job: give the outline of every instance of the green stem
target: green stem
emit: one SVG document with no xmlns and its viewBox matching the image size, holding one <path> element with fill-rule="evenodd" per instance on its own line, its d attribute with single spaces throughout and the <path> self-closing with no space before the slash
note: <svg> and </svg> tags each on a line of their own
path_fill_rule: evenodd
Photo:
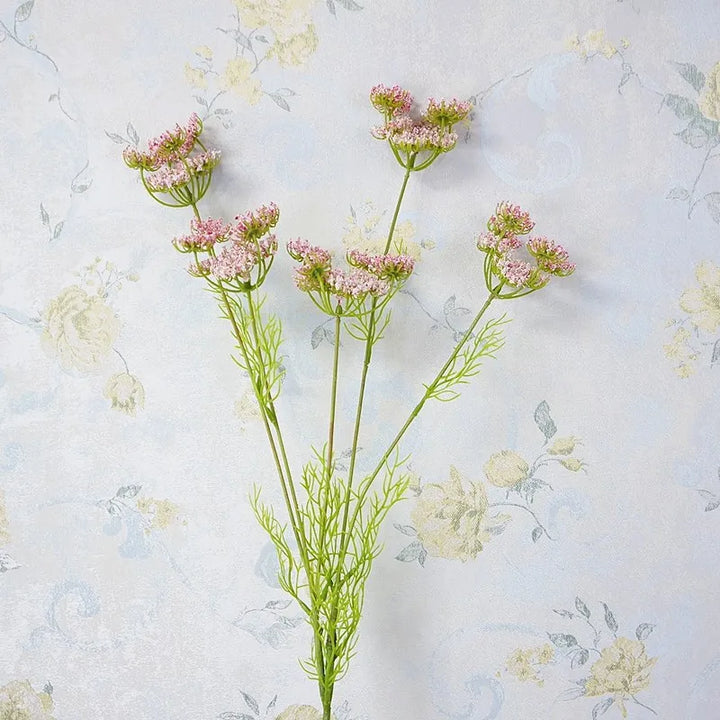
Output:
<svg viewBox="0 0 720 720">
<path fill-rule="evenodd" d="M 376 317 L 377 299 L 373 297 L 368 325 L 368 333 L 365 345 L 365 351 L 360 383 L 354 426 L 347 485 L 346 496 L 344 506 L 341 538 L 346 535 L 357 454 L 368 371 L 372 357 L 373 340 L 376 324 Z M 412 163 L 410 163 L 405 173 L 390 226 L 384 250 L 385 255 L 389 252 L 407 185 L 412 171 Z M 344 553 L 341 553 L 340 561 L 344 561 Z"/>
<path fill-rule="evenodd" d="M 275 461 L 290 520 L 301 557 L 304 564 L 311 596 L 311 605 L 315 611 L 315 599 L 316 593 L 313 588 L 313 579 L 310 569 L 310 562 L 307 554 L 308 542 L 304 531 L 304 527 L 300 521 L 300 508 L 278 419 L 277 412 L 270 394 L 266 378 L 263 374 L 264 390 L 267 394 L 267 399 L 262 398 L 259 389 L 254 384 L 256 397 Z M 257 323 L 257 306 L 249 289 L 246 293 L 255 343 L 258 353 L 261 346 L 259 329 Z M 261 358 L 258 358 L 259 366 L 265 368 Z M 231 313 L 233 327 L 238 328 Z M 225 290 L 221 289 L 222 296 L 226 299 Z M 270 425 L 275 429 L 274 437 Z"/>
<path fill-rule="evenodd" d="M 318 558 L 324 557 L 324 550 L 326 545 L 327 523 L 327 516 L 333 470 L 332 469 L 334 458 L 334 441 L 336 413 L 340 341 L 341 331 L 341 316 L 336 313 L 334 325 L 334 344 L 329 421 L 327 446 L 326 450 L 323 506 L 321 512 L 321 526 Z"/>
<path fill-rule="evenodd" d="M 388 460 L 402 438 L 419 414 L 427 400 L 431 397 L 434 389 L 441 380 L 448 369 L 452 366 L 461 350 L 472 336 L 473 332 L 492 302 L 496 297 L 501 287 L 496 287 L 489 293 L 488 297 L 465 333 L 462 340 L 457 344 L 444 364 L 434 379 L 426 388 L 426 392 L 410 413 L 407 419 L 390 444 L 372 473 L 364 480 L 362 490 L 359 492 L 351 522 L 351 527 L 356 522 L 359 512 L 370 489 L 374 480 L 385 466 Z M 342 553 L 343 557 L 347 547 L 347 541 L 345 538 Z"/>
<path fill-rule="evenodd" d="M 299 521 L 299 507 L 286 453 L 272 400 L 268 396 L 268 403 L 273 416 L 273 425 L 278 436 L 277 444 L 271 429 L 267 409 L 256 382 L 252 381 L 252 385 L 275 464 L 291 524 L 302 562 L 305 568 L 313 611 L 312 624 L 316 626 L 315 593 L 313 586 L 309 560 L 307 554 L 307 542 L 302 525 Z M 231 323 L 234 336 L 248 368 L 251 367 L 248 351 L 225 289 L 220 284 L 218 287 L 225 311 Z M 250 293 L 248 292 L 249 309 L 251 314 L 256 344 L 259 348 L 259 334 L 256 323 L 255 310 Z M 196 203 L 191 203 L 195 217 L 200 221 L 201 217 Z"/>
</svg>

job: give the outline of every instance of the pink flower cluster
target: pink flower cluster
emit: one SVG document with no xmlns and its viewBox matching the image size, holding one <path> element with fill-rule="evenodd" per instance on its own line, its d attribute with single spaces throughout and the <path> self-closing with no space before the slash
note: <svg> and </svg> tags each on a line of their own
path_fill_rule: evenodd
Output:
<svg viewBox="0 0 720 720">
<path fill-rule="evenodd" d="M 430 98 L 428 102 L 428 106 L 425 115 L 428 121 L 434 124 L 444 127 L 449 127 L 465 119 L 469 114 L 472 107 L 471 103 L 455 99 L 447 100 L 443 99 L 437 100 Z"/>
<path fill-rule="evenodd" d="M 453 125 L 467 117 L 471 109 L 470 103 L 454 99 L 450 100 L 440 100 L 430 99 L 425 113 L 416 118 L 411 115 L 413 99 L 410 93 L 398 86 L 388 87 L 379 84 L 371 90 L 370 96 L 372 105 L 385 115 L 385 124 L 374 128 L 371 132 L 375 138 L 389 141 L 394 150 L 413 155 L 425 151 L 437 153 L 447 152 L 455 146 L 458 136 L 452 129 Z"/>
<path fill-rule="evenodd" d="M 457 134 L 423 120 L 417 121 L 408 115 L 403 115 L 391 119 L 385 125 L 373 127 L 372 134 L 376 139 L 387 140 L 397 149 L 409 153 L 415 153 L 427 151 L 447 152 L 455 146 L 458 138 Z"/>
<path fill-rule="evenodd" d="M 209 150 L 197 154 L 191 157 L 184 158 L 163 166 L 147 175 L 146 182 L 150 189 L 157 192 L 167 192 L 173 189 L 187 185 L 193 177 L 208 173 L 219 163 L 220 153 L 216 150 Z"/>
<path fill-rule="evenodd" d="M 536 290 L 546 285 L 552 275 L 564 277 L 571 274 L 576 266 L 569 261 L 568 253 L 562 246 L 544 237 L 532 237 L 525 243 L 521 240 L 520 236 L 529 234 L 535 225 L 529 215 L 518 206 L 505 202 L 500 202 L 487 224 L 488 232 L 482 233 L 477 240 L 477 247 L 486 254 L 485 275 L 488 288 L 492 290 L 493 276 L 514 289 Z M 516 251 L 523 251 L 536 262 L 534 263 L 521 259 Z M 501 295 L 499 297 L 512 297 L 515 290 Z"/>
<path fill-rule="evenodd" d="M 391 280 L 403 280 L 409 277 L 414 269 L 415 260 L 406 254 L 396 255 L 377 255 L 357 250 L 350 250 L 347 255 L 347 261 L 351 266 L 365 270 L 380 278 Z"/>
<path fill-rule="evenodd" d="M 264 205 L 254 211 L 239 215 L 235 219 L 237 222 L 236 231 L 246 238 L 251 239 L 260 238 L 276 225 L 279 219 L 279 210 L 275 202 L 268 205 Z"/>
<path fill-rule="evenodd" d="M 193 113 L 188 122 L 184 127 L 177 124 L 173 130 L 168 130 L 148 142 L 148 148 L 147 152 L 141 152 L 132 147 L 127 147 L 123 153 L 126 164 L 133 169 L 156 170 L 165 164 L 172 164 L 189 156 L 194 148 L 202 131 L 202 122 L 197 114 Z"/>
<path fill-rule="evenodd" d="M 402 282 L 411 274 L 414 268 L 414 260 L 406 255 L 376 255 L 352 249 L 346 257 L 351 267 L 348 271 L 332 267 L 331 254 L 325 249 L 311 245 L 306 240 L 298 239 L 289 242 L 287 248 L 290 255 L 301 264 L 295 271 L 295 281 L 298 288 L 305 292 L 327 293 L 335 296 L 338 302 L 351 299 L 361 302 L 368 296 L 378 297 L 387 294 L 391 289 L 393 283 Z"/>
<path fill-rule="evenodd" d="M 387 116 L 406 113 L 410 111 L 413 103 L 413 98 L 409 91 L 403 89 L 396 85 L 389 87 L 382 84 L 378 84 L 371 89 L 370 96 L 371 102 L 376 109 Z"/>
<path fill-rule="evenodd" d="M 570 262 L 568 252 L 563 247 L 551 240 L 544 237 L 536 237 L 530 239 L 527 244 L 527 248 L 530 254 L 535 257 L 541 270 L 550 274 L 558 276 L 569 276 L 575 269 L 575 264 Z"/>
<path fill-rule="evenodd" d="M 506 201 L 502 201 L 497 205 L 495 214 L 490 217 L 487 224 L 489 232 L 498 237 L 509 237 L 515 235 L 523 235 L 529 233 L 533 228 L 535 223 L 531 219 L 528 213 L 517 206 Z"/>
<path fill-rule="evenodd" d="M 361 300 L 368 295 L 377 296 L 385 295 L 391 289 L 388 281 L 380 278 L 367 271 L 357 268 L 347 271 L 341 269 L 333 268 L 327 274 L 325 278 L 328 288 L 338 299 L 357 299 Z"/>
<path fill-rule="evenodd" d="M 191 231 L 189 235 L 181 236 L 173 240 L 173 244 L 180 252 L 202 251 L 206 251 L 213 247 L 216 243 L 226 241 L 232 228 L 221 219 L 217 219 L 209 218 L 205 220 L 194 218 L 190 224 Z"/>
<path fill-rule="evenodd" d="M 199 117 L 194 113 L 185 126 L 176 125 L 175 129 L 166 131 L 159 136 L 149 141 L 147 151 L 142 152 L 133 147 L 126 147 L 123 153 L 124 160 L 129 167 L 141 171 L 146 187 L 151 194 L 160 193 L 170 193 L 179 206 L 188 205 L 199 200 L 207 189 L 211 172 L 220 161 L 220 153 L 216 150 L 207 150 L 202 144 L 199 139 L 203 126 Z"/>
<path fill-rule="evenodd" d="M 217 256 L 210 257 L 200 262 L 199 268 L 191 268 L 191 273 L 204 275 L 211 274 L 215 280 L 249 282 L 251 278 L 251 273 L 262 260 L 274 256 L 277 250 L 277 240 L 274 234 L 270 234 L 260 240 L 254 240 L 235 238 L 223 248 Z"/>
<path fill-rule="evenodd" d="M 245 283 L 252 282 L 251 273 L 260 264 L 259 280 L 264 277 L 277 251 L 278 244 L 275 235 L 268 232 L 277 224 L 280 212 L 274 203 L 262 206 L 257 210 L 237 216 L 235 224 L 231 225 L 220 219 L 192 219 L 190 226 L 191 234 L 175 238 L 173 245 L 181 252 L 208 252 L 209 256 L 188 268 L 192 275 L 204 277 L 210 276 L 219 281 L 237 281 Z M 227 242 L 219 253 L 215 254 L 215 245 Z"/>
</svg>

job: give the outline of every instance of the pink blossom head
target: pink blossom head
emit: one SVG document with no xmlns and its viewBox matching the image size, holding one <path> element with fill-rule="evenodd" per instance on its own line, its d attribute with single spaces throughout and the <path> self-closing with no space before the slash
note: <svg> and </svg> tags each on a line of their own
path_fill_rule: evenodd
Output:
<svg viewBox="0 0 720 720">
<path fill-rule="evenodd" d="M 500 237 L 489 232 L 485 232 L 479 236 L 476 244 L 479 249 L 484 252 L 494 252 L 500 255 L 505 255 L 512 251 L 522 247 L 522 241 L 515 235 L 511 235 Z"/>
<path fill-rule="evenodd" d="M 371 89 L 370 96 L 371 102 L 376 109 L 387 117 L 401 114 L 408 113 L 412 107 L 413 101 L 412 95 L 408 91 L 403 89 L 396 85 L 389 87 L 382 84 L 378 84 Z"/>
<path fill-rule="evenodd" d="M 191 231 L 189 235 L 181 236 L 174 239 L 172 244 L 181 252 L 207 251 L 216 245 L 215 244 L 227 240 L 230 230 L 230 226 L 221 219 L 208 218 L 204 220 L 194 218 L 190 224 Z"/>
<path fill-rule="evenodd" d="M 188 157 L 194 148 L 202 129 L 202 122 L 197 114 L 193 113 L 185 126 L 176 125 L 174 129 L 165 131 L 161 135 L 151 139 L 148 143 L 148 156 L 155 159 L 157 165 L 165 162 L 174 162 L 180 159 Z"/>
<path fill-rule="evenodd" d="M 331 256 L 328 251 L 320 247 L 312 245 L 306 240 L 298 238 L 298 239 L 290 241 L 287 245 L 288 252 L 293 259 L 306 265 L 329 268 L 331 260 Z"/>
<path fill-rule="evenodd" d="M 251 282 L 251 274 L 258 262 L 258 255 L 256 249 L 236 242 L 229 242 L 216 257 L 211 257 L 201 263 L 202 267 L 207 269 L 216 281 L 223 281 L 227 282 L 238 281 L 242 283 Z"/>
<path fill-rule="evenodd" d="M 529 280 L 532 274 L 533 268 L 530 264 L 521 260 L 510 258 L 502 258 L 497 265 L 499 274 L 506 283 L 514 287 L 519 288 L 527 286 Z"/>
<path fill-rule="evenodd" d="M 372 133 L 375 138 L 387 140 L 395 150 L 414 155 L 426 151 L 438 154 L 452 150 L 457 142 L 457 134 L 447 129 L 422 120 L 416 121 L 408 116 L 399 116 L 390 120 L 384 125 L 373 128 Z"/>
<path fill-rule="evenodd" d="M 237 223 L 235 229 L 238 234 L 249 240 L 256 240 L 268 233 L 270 229 L 274 228 L 279 219 L 279 210 L 277 205 L 271 202 L 269 205 L 264 205 L 253 211 L 235 217 Z"/>
<path fill-rule="evenodd" d="M 539 268 L 543 271 L 552 275 L 563 277 L 567 276 L 573 273 L 575 269 L 575 264 L 570 262 L 568 252 L 560 245 L 544 237 L 533 237 L 528 240 L 527 247 L 528 251 L 536 260 Z"/>
<path fill-rule="evenodd" d="M 320 291 L 326 286 L 326 276 L 331 268 L 331 256 L 328 251 L 320 247 L 312 245 L 306 240 L 298 238 L 289 242 L 287 246 L 288 252 L 293 259 L 301 263 L 300 267 L 296 268 L 294 274 L 294 278 L 297 288 L 304 292 L 313 292 Z"/>
<path fill-rule="evenodd" d="M 386 294 L 390 288 L 389 283 L 371 273 L 359 268 L 354 268 L 349 271 L 338 269 L 330 269 L 325 278 L 329 291 L 336 296 L 339 301 L 346 299 L 363 300 L 367 295 L 378 296 Z"/>
<path fill-rule="evenodd" d="M 507 202 L 501 202 L 487 224 L 489 230 L 477 238 L 477 247 L 486 254 L 484 265 L 485 282 L 489 290 L 504 299 L 519 297 L 544 287 L 552 276 L 566 276 L 572 273 L 576 267 L 569 260 L 567 251 L 555 242 L 544 237 L 532 237 L 525 243 L 518 237 L 528 233 L 535 226 L 528 213 Z"/>
<path fill-rule="evenodd" d="M 407 279 L 413 271 L 415 262 L 412 257 L 404 254 L 397 255 L 385 254 L 372 254 L 358 250 L 350 250 L 347 254 L 347 262 L 352 266 L 366 271 L 384 280 L 401 282 Z"/>
<path fill-rule="evenodd" d="M 489 232 L 499 237 L 504 237 L 512 235 L 524 235 L 529 233 L 533 228 L 535 223 L 531 219 L 528 213 L 518 206 L 502 200 L 497 206 L 494 215 L 488 220 L 487 227 Z"/>
<path fill-rule="evenodd" d="M 444 99 L 436 100 L 430 97 L 425 115 L 427 121 L 437 126 L 450 128 L 455 124 L 465 119 L 469 114 L 472 107 L 469 102 L 455 99 L 447 100 Z"/>
<path fill-rule="evenodd" d="M 206 149 L 199 138 L 202 131 L 202 120 L 194 113 L 184 126 L 179 125 L 150 140 L 146 152 L 133 147 L 127 147 L 123 152 L 124 161 L 130 168 L 139 170 L 146 190 L 157 200 L 166 206 L 185 207 L 198 203 L 208 189 L 213 170 L 219 162 L 220 155 L 219 151 Z M 160 194 L 170 196 L 161 199 Z"/>
</svg>

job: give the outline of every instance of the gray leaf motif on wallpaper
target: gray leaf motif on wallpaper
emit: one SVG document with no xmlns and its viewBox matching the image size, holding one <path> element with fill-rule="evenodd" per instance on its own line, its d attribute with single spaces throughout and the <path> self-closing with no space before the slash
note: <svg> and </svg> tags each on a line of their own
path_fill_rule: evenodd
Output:
<svg viewBox="0 0 720 720">
<path fill-rule="evenodd" d="M 234 620 L 232 624 L 252 636 L 259 642 L 274 649 L 278 649 L 287 645 L 291 636 L 296 629 L 304 624 L 304 620 L 302 616 L 285 613 L 291 605 L 291 600 L 270 600 L 263 608 L 252 608 L 244 611 Z"/>
<path fill-rule="evenodd" d="M 687 85 L 689 94 L 665 93 L 652 89 L 653 82 L 644 82 L 629 60 L 630 48 L 629 41 L 623 40 L 618 47 L 608 40 L 602 30 L 590 30 L 581 38 L 575 37 L 571 42 L 571 47 L 586 61 L 593 57 L 604 57 L 607 61 L 619 63 L 622 75 L 618 85 L 618 93 L 622 94 L 624 87 L 632 79 L 643 92 L 652 96 L 653 102 L 658 96 L 662 99 L 660 109 L 668 108 L 680 122 L 680 127 L 673 135 L 692 150 L 705 150 L 696 176 L 684 186 L 675 186 L 666 193 L 666 199 L 684 203 L 687 208 L 687 217 L 689 220 L 698 205 L 704 205 L 713 221 L 720 224 L 720 192 L 712 190 L 704 191 L 700 189 L 710 160 L 718 154 L 713 152 L 720 144 L 720 96 L 718 81 L 720 74 L 720 61 L 706 74 L 693 63 L 685 62 L 673 62 L 675 70 Z"/>
<path fill-rule="evenodd" d="M 17 569 L 22 566 L 14 560 L 12 556 L 4 552 L 0 552 L 0 573 L 4 573 L 11 570 Z"/>
</svg>

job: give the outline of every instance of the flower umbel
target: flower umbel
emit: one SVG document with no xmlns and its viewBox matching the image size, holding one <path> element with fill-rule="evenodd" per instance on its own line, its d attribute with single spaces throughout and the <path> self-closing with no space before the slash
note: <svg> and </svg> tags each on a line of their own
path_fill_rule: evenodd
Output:
<svg viewBox="0 0 720 720">
<path fill-rule="evenodd" d="M 147 150 L 142 152 L 133 147 L 127 147 L 123 153 L 124 160 L 130 168 L 139 170 L 144 185 L 149 194 L 161 204 L 176 207 L 184 207 L 196 204 L 203 196 L 209 186 L 212 172 L 219 162 L 220 154 L 218 150 L 208 150 L 199 139 L 203 128 L 202 121 L 194 112 L 185 126 L 176 125 L 174 129 L 168 130 L 149 141 Z"/>
<path fill-rule="evenodd" d="M 305 239 L 289 241 L 287 249 L 292 258 L 302 264 L 295 271 L 295 283 L 299 289 L 310 294 L 316 305 L 328 315 L 358 316 L 365 313 L 364 301 L 369 297 L 377 298 L 393 294 L 410 275 L 414 267 L 414 260 L 406 255 L 374 254 L 353 250 L 348 252 L 347 259 L 352 269 L 346 270 L 332 267 L 332 258 L 327 250 L 309 244 Z"/>
<path fill-rule="evenodd" d="M 498 204 L 494 213 L 487 222 L 487 232 L 481 233 L 476 242 L 477 248 L 485 254 L 484 275 L 488 290 L 495 293 L 498 298 L 509 299 L 528 294 L 545 286 L 552 276 L 564 277 L 570 275 L 576 267 L 569 259 L 568 253 L 562 246 L 544 237 L 532 237 L 525 243 L 520 237 L 530 233 L 535 225 L 528 212 L 504 200 Z"/>
<path fill-rule="evenodd" d="M 371 89 L 370 96 L 371 102 L 376 109 L 385 115 L 387 119 L 395 115 L 403 114 L 409 112 L 413 103 L 413 98 L 409 91 L 405 90 L 397 85 L 389 87 L 382 84 L 378 84 Z"/>
<path fill-rule="evenodd" d="M 387 140 L 398 162 L 409 171 L 417 171 L 427 168 L 440 154 L 450 151 L 456 146 L 458 134 L 452 131 L 453 125 L 467 117 L 471 108 L 471 103 L 454 99 L 450 100 L 440 100 L 430 99 L 426 111 L 417 118 L 412 115 L 413 98 L 409 92 L 397 86 L 390 87 L 379 85 L 371 89 L 370 98 L 373 106 L 384 115 L 386 124 L 373 128 L 372 133 L 376 139 Z"/>
</svg>

